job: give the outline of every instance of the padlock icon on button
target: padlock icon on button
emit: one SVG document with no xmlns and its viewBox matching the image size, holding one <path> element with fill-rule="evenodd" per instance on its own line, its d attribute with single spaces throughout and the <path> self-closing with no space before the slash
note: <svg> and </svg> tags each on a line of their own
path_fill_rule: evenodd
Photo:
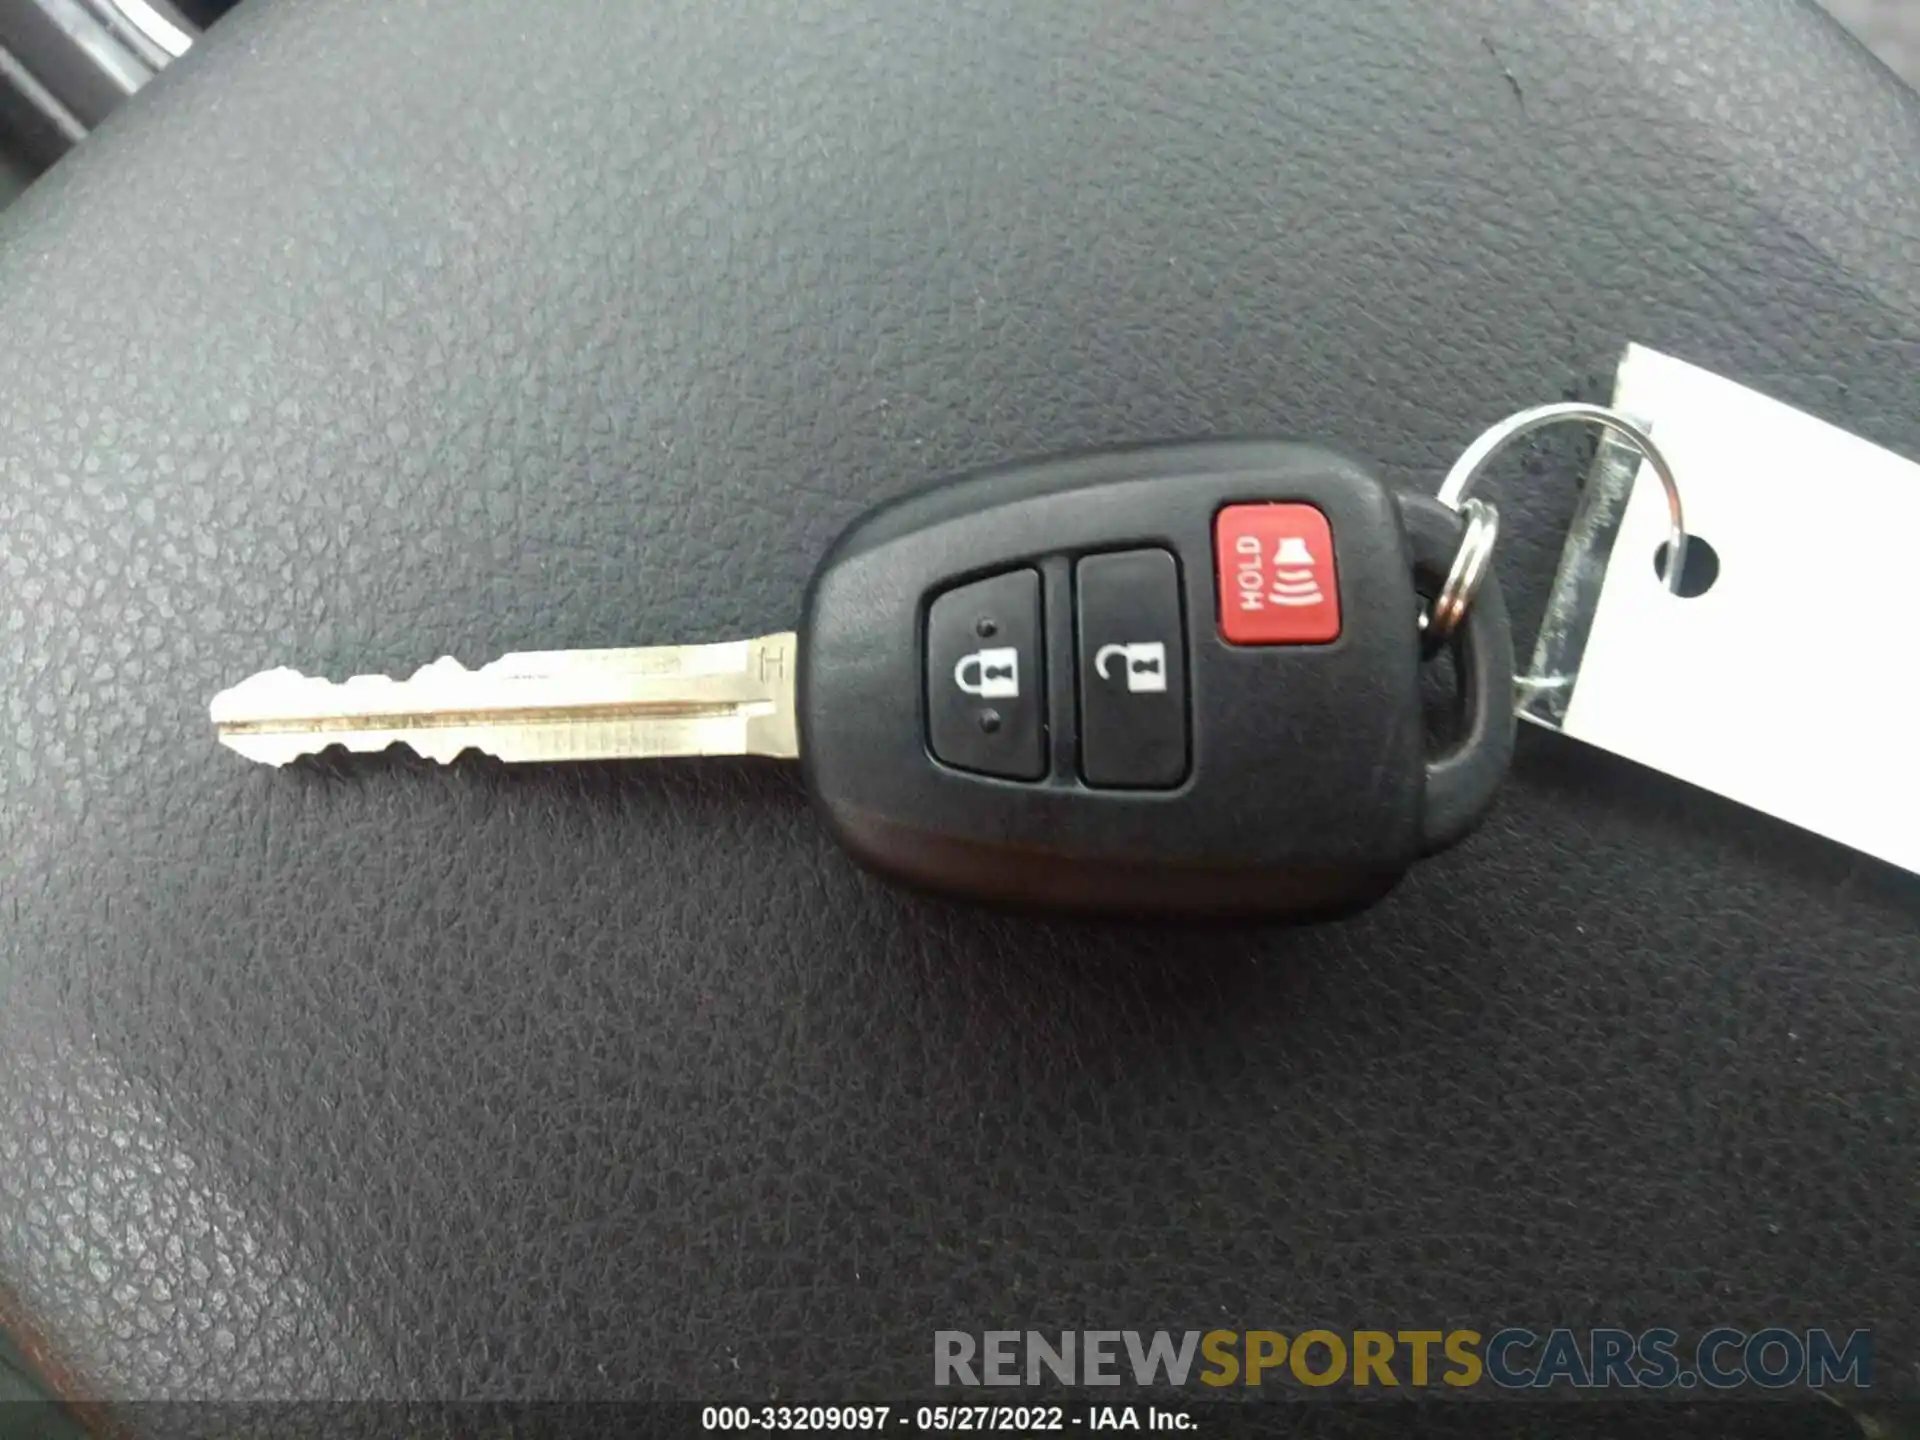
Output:
<svg viewBox="0 0 1920 1440">
<path fill-rule="evenodd" d="M 1018 652 L 1015 647 L 994 647 L 968 653 L 955 664 L 953 675 L 956 686 L 965 693 L 985 699 L 1011 699 L 1019 697 Z"/>
<path fill-rule="evenodd" d="M 1095 656 L 1095 671 L 1102 680 L 1110 679 L 1108 661 L 1118 656 L 1129 693 L 1165 693 L 1167 689 L 1166 648 L 1163 642 L 1136 642 L 1124 644 L 1110 644 L 1100 647 Z"/>
</svg>

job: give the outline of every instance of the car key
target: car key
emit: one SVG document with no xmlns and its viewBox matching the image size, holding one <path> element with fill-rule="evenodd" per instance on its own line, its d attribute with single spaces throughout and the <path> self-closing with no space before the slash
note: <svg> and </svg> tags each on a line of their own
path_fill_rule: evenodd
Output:
<svg viewBox="0 0 1920 1440">
<path fill-rule="evenodd" d="M 1421 597 L 1439 591 L 1463 539 L 1462 517 L 1433 498 L 1389 490 L 1350 459 L 1307 444 L 1243 441 L 1146 447 L 1019 466 L 943 485 L 877 509 L 840 536 L 814 573 L 799 631 L 722 644 L 515 654 L 473 671 L 444 658 L 402 682 L 371 675 L 336 684 L 285 670 L 266 671 L 214 698 L 218 738 L 249 758 L 280 765 L 333 744 L 373 751 L 399 741 L 442 763 L 471 747 L 511 762 L 747 754 L 800 759 L 808 789 L 837 839 L 867 866 L 909 884 L 997 902 L 1115 912 L 1326 914 L 1381 897 L 1415 859 L 1461 839 L 1485 811 L 1510 760 L 1513 731 L 1511 638 L 1497 585 L 1487 577 L 1453 638 L 1463 737 L 1441 754 L 1428 754 L 1421 698 Z"/>
</svg>

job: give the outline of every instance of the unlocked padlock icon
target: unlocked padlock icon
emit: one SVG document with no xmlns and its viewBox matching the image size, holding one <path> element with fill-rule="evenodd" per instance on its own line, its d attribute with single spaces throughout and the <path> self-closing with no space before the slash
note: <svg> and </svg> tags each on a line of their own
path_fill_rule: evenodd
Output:
<svg viewBox="0 0 1920 1440">
<path fill-rule="evenodd" d="M 1137 642 L 1125 644 L 1111 644 L 1100 647 L 1095 656 L 1095 671 L 1102 680 L 1109 680 L 1108 661 L 1119 656 L 1128 691 L 1134 693 L 1165 693 L 1168 685 L 1166 670 L 1166 648 L 1163 642 Z"/>
</svg>

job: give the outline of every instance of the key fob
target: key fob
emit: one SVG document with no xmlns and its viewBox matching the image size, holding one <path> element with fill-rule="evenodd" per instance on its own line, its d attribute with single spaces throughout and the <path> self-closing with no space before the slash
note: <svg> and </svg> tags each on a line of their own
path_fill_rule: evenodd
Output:
<svg viewBox="0 0 1920 1440">
<path fill-rule="evenodd" d="M 1437 592 L 1462 537 L 1461 517 L 1429 497 L 1390 491 L 1349 458 L 1307 444 L 1244 441 L 1147 447 L 1018 466 L 941 486 L 879 509 L 849 528 L 827 553 L 807 593 L 797 691 L 801 757 L 810 790 L 836 837 L 867 866 L 908 884 L 996 902 L 1112 912 L 1331 914 L 1380 898 L 1417 858 L 1461 839 L 1485 812 L 1509 763 L 1513 740 L 1511 637 L 1497 583 L 1488 578 L 1455 638 L 1463 737 L 1444 753 L 1428 754 L 1421 700 L 1420 595 Z"/>
</svg>

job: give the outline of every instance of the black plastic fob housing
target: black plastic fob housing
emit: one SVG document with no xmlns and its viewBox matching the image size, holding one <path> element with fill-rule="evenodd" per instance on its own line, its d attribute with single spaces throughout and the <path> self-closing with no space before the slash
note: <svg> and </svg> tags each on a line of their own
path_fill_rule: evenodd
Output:
<svg viewBox="0 0 1920 1440">
<path fill-rule="evenodd" d="M 1427 754 L 1420 691 L 1419 597 L 1438 590 L 1462 536 L 1459 516 L 1426 496 L 1390 491 L 1351 459 L 1304 443 L 1241 441 L 1144 447 L 1018 466 L 949 483 L 881 508 L 850 527 L 827 553 L 810 587 L 801 634 L 798 716 L 805 779 L 835 836 L 867 866 L 906 883 L 993 902 L 1114 912 L 1335 914 L 1383 896 L 1416 858 L 1459 840 L 1485 812 L 1509 763 L 1513 740 L 1511 639 L 1497 581 L 1487 578 L 1455 640 L 1463 738 L 1444 754 Z M 1323 516 L 1336 554 L 1327 569 L 1284 571 L 1312 604 L 1318 579 L 1337 592 L 1338 635 L 1309 643 L 1234 643 L 1225 638 L 1216 525 L 1223 511 L 1249 505 L 1311 506 Z M 1082 593 L 1161 625 L 1150 645 L 1093 646 L 1075 609 Z M 1144 757 L 1139 784 L 1088 782 L 1107 777 L 1134 754 Z M 1083 755 L 1082 720 L 1100 705 L 1100 754 Z M 1144 717 L 1139 746 L 1111 730 L 1129 714 Z"/>
</svg>

